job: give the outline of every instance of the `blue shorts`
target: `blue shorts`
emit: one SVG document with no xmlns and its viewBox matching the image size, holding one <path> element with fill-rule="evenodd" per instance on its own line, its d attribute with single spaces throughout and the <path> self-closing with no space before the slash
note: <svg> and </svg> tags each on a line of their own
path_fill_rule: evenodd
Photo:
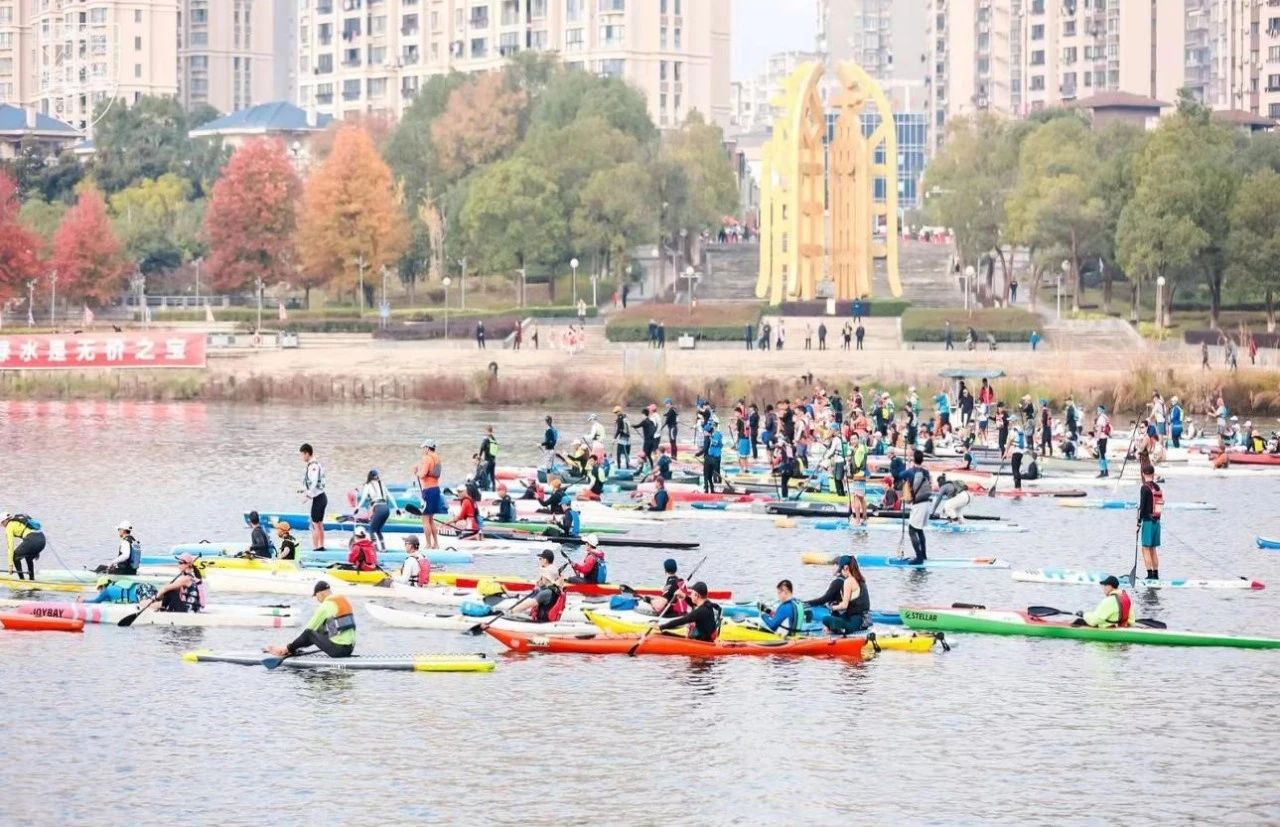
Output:
<svg viewBox="0 0 1280 827">
<path fill-rule="evenodd" d="M 746 456 L 750 454 L 750 440 L 744 437 L 737 440 L 737 453 L 741 456 Z"/>
<path fill-rule="evenodd" d="M 438 485 L 433 487 L 422 489 L 423 513 L 429 515 L 433 515 L 447 513 L 447 507 Z"/>
<path fill-rule="evenodd" d="M 1166 433 L 1166 422 L 1156 422 L 1156 428 L 1157 432 L 1160 436 L 1164 436 Z"/>
<path fill-rule="evenodd" d="M 1161 546 L 1161 526 L 1160 522 L 1151 520 L 1144 520 L 1141 525 L 1140 540 L 1141 547 L 1155 548 Z"/>
<path fill-rule="evenodd" d="M 867 489 L 867 485 L 865 480 L 852 480 L 849 484 L 848 490 L 851 495 L 857 496 L 865 498 Z"/>
</svg>

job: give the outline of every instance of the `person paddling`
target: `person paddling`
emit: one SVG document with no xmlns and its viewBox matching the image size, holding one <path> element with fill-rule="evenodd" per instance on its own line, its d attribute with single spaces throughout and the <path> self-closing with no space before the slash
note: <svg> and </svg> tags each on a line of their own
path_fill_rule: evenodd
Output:
<svg viewBox="0 0 1280 827">
<path fill-rule="evenodd" d="M 672 507 L 672 501 L 669 493 L 665 487 L 665 481 L 662 477 L 657 477 L 654 482 L 655 486 L 654 492 L 647 505 L 646 510 L 653 512 L 661 512 L 670 510 Z"/>
<path fill-rule="evenodd" d="M 195 557 L 187 552 L 177 558 L 179 572 L 170 582 L 159 589 L 155 597 L 161 604 L 159 611 L 165 612 L 192 613 L 200 611 L 205 605 L 203 579 L 195 567 Z"/>
<path fill-rule="evenodd" d="M 278 549 L 277 558 L 283 560 L 298 560 L 298 539 L 292 534 L 290 524 L 280 519 L 274 526 L 278 543 Z"/>
<path fill-rule="evenodd" d="M 132 524 L 128 521 L 123 521 L 117 525 L 117 531 L 119 538 L 118 555 L 108 564 L 98 569 L 99 573 L 126 575 L 135 575 L 141 562 L 142 552 L 141 544 L 132 534 Z"/>
<path fill-rule="evenodd" d="M 456 524 L 458 539 L 473 539 L 480 540 L 484 539 L 482 531 L 483 526 L 478 507 L 479 496 L 480 492 L 475 481 L 468 480 L 462 492 L 458 494 L 459 510 Z"/>
<path fill-rule="evenodd" d="M 350 546 L 347 562 L 358 572 L 364 572 L 378 570 L 377 550 L 368 535 L 368 530 L 362 525 L 355 527 L 353 540 Z"/>
<path fill-rule="evenodd" d="M 404 541 L 406 556 L 399 573 L 394 579 L 398 582 L 413 586 L 424 587 L 430 584 L 430 562 L 420 551 L 418 538 L 414 535 L 407 535 Z"/>
<path fill-rule="evenodd" d="M 709 590 L 705 582 L 697 581 L 688 590 L 693 607 L 690 611 L 664 622 L 652 621 L 650 625 L 660 631 L 666 631 L 682 627 L 689 627 L 688 637 L 692 640 L 712 642 L 718 639 L 722 615 L 721 607 L 708 599 Z"/>
<path fill-rule="evenodd" d="M 1077 626 L 1106 627 L 1125 627 L 1135 625 L 1131 596 L 1119 588 L 1119 580 L 1114 576 L 1108 576 L 1101 581 L 1104 597 L 1093 610 L 1082 614 L 1073 624 Z"/>
<path fill-rule="evenodd" d="M 275 547 L 262 525 L 259 513 L 255 510 L 248 513 L 248 520 L 251 531 L 250 545 L 248 552 L 249 557 L 274 558 L 276 551 Z"/>
<path fill-rule="evenodd" d="M 505 483 L 500 483 L 497 488 L 498 499 L 497 503 L 498 509 L 496 513 L 496 520 L 499 522 L 514 522 L 518 520 L 517 510 L 514 502 Z"/>
<path fill-rule="evenodd" d="M 666 578 L 661 596 L 644 597 L 657 615 L 667 614 L 666 610 L 670 605 L 671 613 L 682 614 L 688 611 L 688 593 L 686 589 L 684 580 L 679 576 L 677 560 L 668 558 L 663 564 Z"/>
<path fill-rule="evenodd" d="M 576 574 L 566 579 L 568 583 L 589 584 L 606 584 L 607 571 L 604 552 L 599 547 L 599 538 L 595 533 L 586 535 L 583 539 L 585 547 L 585 555 L 581 563 L 574 562 L 570 565 Z"/>
<path fill-rule="evenodd" d="M 422 501 L 422 524 L 427 548 L 436 550 L 439 546 L 435 520 L 435 516 L 447 510 L 440 489 L 441 463 L 436 451 L 436 440 L 427 439 L 420 444 L 423 451 L 421 460 L 414 468 L 414 476 L 419 482 Z"/>
<path fill-rule="evenodd" d="M 536 623 L 555 622 L 563 612 L 566 600 L 563 579 L 560 572 L 554 565 L 556 555 L 547 548 L 539 553 L 539 566 L 531 601 L 530 617 Z"/>
<path fill-rule="evenodd" d="M 783 579 L 777 585 L 778 605 L 771 611 L 761 613 L 761 623 L 767 629 L 787 637 L 793 637 L 803 634 L 805 623 L 805 603 L 795 598 L 793 584 L 789 579 Z"/>
<path fill-rule="evenodd" d="M 1161 520 L 1164 501 L 1163 491 L 1155 481 L 1155 468 L 1149 464 L 1141 467 L 1142 480 L 1137 525 L 1137 529 L 1148 580 L 1159 580 L 1159 566 L 1158 549 L 1161 544 Z"/>
<path fill-rule="evenodd" d="M 332 594 L 329 584 L 323 580 L 316 583 L 313 590 L 313 596 L 320 604 L 300 635 L 286 646 L 267 646 L 263 651 L 278 657 L 295 656 L 305 648 L 314 646 L 332 658 L 343 658 L 352 656 L 356 641 L 356 623 L 351 603 L 347 598 Z"/>
</svg>

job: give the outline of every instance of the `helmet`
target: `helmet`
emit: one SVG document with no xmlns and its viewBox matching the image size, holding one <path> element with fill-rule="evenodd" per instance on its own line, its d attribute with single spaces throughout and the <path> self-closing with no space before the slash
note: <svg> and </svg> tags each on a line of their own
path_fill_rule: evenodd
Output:
<svg viewBox="0 0 1280 827">
<path fill-rule="evenodd" d="M 359 537 L 367 537 L 367 532 L 366 528 L 362 525 L 357 525 L 354 530 L 354 536 Z"/>
<path fill-rule="evenodd" d="M 116 526 L 117 530 L 126 531 L 132 531 L 133 525 L 128 521 L 122 521 Z"/>
<path fill-rule="evenodd" d="M 585 536 L 583 539 L 586 545 L 591 547 L 595 547 L 599 545 L 599 537 L 593 533 Z"/>
<path fill-rule="evenodd" d="M 105 587 L 111 583 L 110 578 L 104 576 L 97 579 L 96 584 L 95 584 L 97 588 L 101 588 Z"/>
<path fill-rule="evenodd" d="M 436 441 L 433 439 L 427 439 L 422 442 L 420 447 L 424 449 L 436 449 Z"/>
<path fill-rule="evenodd" d="M 0 524 L 4 524 L 13 519 L 14 515 L 10 512 L 5 512 L 2 514 L 0 514 Z"/>
<path fill-rule="evenodd" d="M 503 594 L 504 590 L 503 586 L 497 580 L 487 577 L 482 579 L 477 583 L 476 590 L 481 598 Z"/>
<path fill-rule="evenodd" d="M 664 571 L 669 574 L 675 574 L 678 567 L 676 560 L 668 557 L 663 563 Z"/>
</svg>

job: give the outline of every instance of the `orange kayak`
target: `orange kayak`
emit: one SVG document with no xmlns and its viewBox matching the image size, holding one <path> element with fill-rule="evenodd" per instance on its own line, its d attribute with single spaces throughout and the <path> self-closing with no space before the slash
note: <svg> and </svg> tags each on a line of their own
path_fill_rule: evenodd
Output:
<svg viewBox="0 0 1280 827">
<path fill-rule="evenodd" d="M 615 636 L 600 636 L 588 638 L 543 636 L 523 631 L 508 631 L 489 626 L 486 632 L 513 651 L 522 652 L 544 651 L 549 652 L 595 654 L 626 654 L 639 643 L 636 655 L 675 655 L 697 657 L 713 657 L 746 655 L 769 656 L 803 656 L 861 658 L 866 640 L 860 637 L 819 638 L 804 638 L 784 641 L 776 644 L 720 641 L 711 643 L 663 634 L 652 634 L 642 639 L 638 635 Z"/>
<path fill-rule="evenodd" d="M 84 627 L 84 620 L 9 613 L 0 613 L 0 627 L 14 631 L 49 631 L 82 632 Z"/>
</svg>

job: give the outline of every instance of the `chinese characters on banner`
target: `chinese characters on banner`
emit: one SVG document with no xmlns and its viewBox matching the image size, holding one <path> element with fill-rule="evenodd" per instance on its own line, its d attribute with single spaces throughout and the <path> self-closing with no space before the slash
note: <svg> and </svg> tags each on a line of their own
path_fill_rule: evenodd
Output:
<svg viewBox="0 0 1280 827">
<path fill-rule="evenodd" d="M 57 369 L 202 367 L 206 365 L 205 335 L 201 333 L 157 331 L 128 333 L 98 333 L 86 332 L 75 335 L 22 335 L 0 336 L 0 369 Z"/>
</svg>

